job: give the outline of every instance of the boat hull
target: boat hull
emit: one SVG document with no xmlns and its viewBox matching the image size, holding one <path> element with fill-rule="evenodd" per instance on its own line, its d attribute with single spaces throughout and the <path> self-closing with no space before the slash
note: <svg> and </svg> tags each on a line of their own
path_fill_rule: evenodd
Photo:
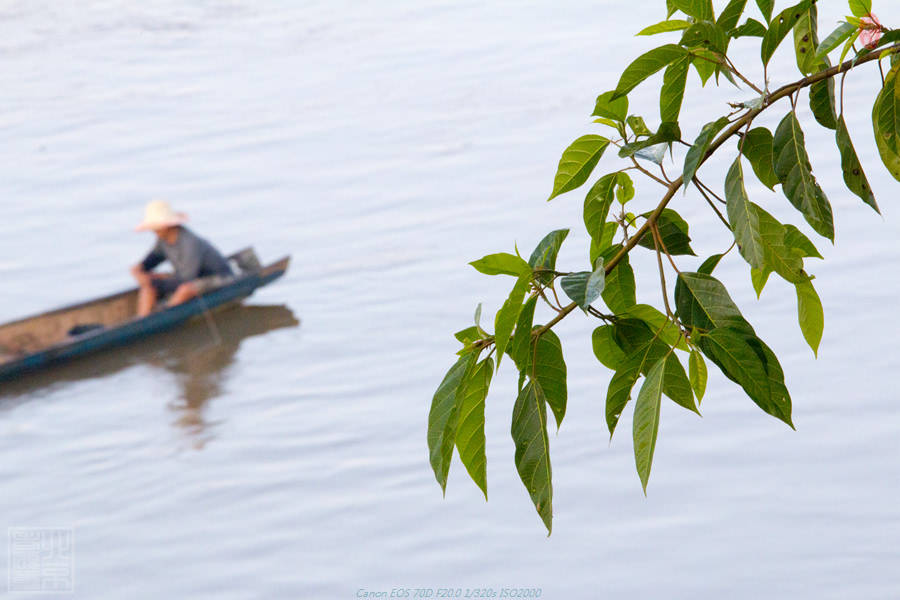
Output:
<svg viewBox="0 0 900 600">
<path fill-rule="evenodd" d="M 287 270 L 289 258 L 285 258 L 264 268 L 258 273 L 243 274 L 227 285 L 179 305 L 163 309 L 141 318 L 132 318 L 118 325 L 91 330 L 40 350 L 24 354 L 0 364 L 0 380 L 5 380 L 108 348 L 125 345 L 161 332 L 170 330 L 207 311 L 211 311 L 242 300 L 249 296 L 257 289 L 281 277 Z M 135 289 L 108 297 L 112 301 L 126 294 L 133 294 Z M 78 306 L 68 309 L 59 309 L 51 313 L 65 314 L 66 310 L 78 310 Z"/>
</svg>

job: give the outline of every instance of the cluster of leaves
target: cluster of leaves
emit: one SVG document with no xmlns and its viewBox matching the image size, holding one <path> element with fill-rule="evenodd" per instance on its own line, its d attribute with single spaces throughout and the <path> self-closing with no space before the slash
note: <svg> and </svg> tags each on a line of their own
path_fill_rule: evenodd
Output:
<svg viewBox="0 0 900 600">
<path fill-rule="evenodd" d="M 606 421 L 611 437 L 641 378 L 633 409 L 633 443 L 636 468 L 645 494 L 656 444 L 663 395 L 695 414 L 706 390 L 708 360 L 764 411 L 792 427 L 792 404 L 781 365 L 772 349 L 758 336 L 713 271 L 734 247 L 749 266 L 752 285 L 759 296 L 772 272 L 796 288 L 800 331 L 816 353 L 824 327 L 823 308 L 806 267 L 806 259 L 822 259 L 814 243 L 795 225 L 781 222 L 747 195 L 745 163 L 762 184 L 773 191 L 778 188 L 816 234 L 834 241 L 832 206 L 814 176 L 797 109 L 800 92 L 807 89 L 812 115 L 820 125 L 834 131 L 846 188 L 878 212 L 878 207 L 849 135 L 833 78 L 867 63 L 890 57 L 891 67 L 873 109 L 874 134 L 885 166 L 900 181 L 900 85 L 897 34 L 879 25 L 868 0 L 850 0 L 851 16 L 820 43 L 815 0 L 805 0 L 774 14 L 774 0 L 757 0 L 758 18 L 745 17 L 748 0 L 731 0 L 716 17 L 711 0 L 667 0 L 667 19 L 642 30 L 638 35 L 679 34 L 681 39 L 646 52 L 624 69 L 615 88 L 597 96 L 592 117 L 614 135 L 582 135 L 562 153 L 550 199 L 586 184 L 609 147 L 616 147 L 625 165 L 598 178 L 584 199 L 584 225 L 591 240 L 588 270 L 564 273 L 556 269 L 557 254 L 570 231 L 552 231 L 541 240 L 527 261 L 517 253 L 494 253 L 471 263 L 480 273 L 513 277 L 512 290 L 495 317 L 493 334 L 482 328 L 480 304 L 473 325 L 455 334 L 463 347 L 434 395 L 428 422 L 428 445 L 434 474 L 444 491 L 455 448 L 469 474 L 487 497 L 484 408 L 492 377 L 506 354 L 520 374 L 511 425 L 516 468 L 549 533 L 552 520 L 552 483 L 547 419 L 548 409 L 559 429 L 567 406 L 566 368 L 561 341 L 551 328 L 576 308 L 601 322 L 592 333 L 593 350 L 599 362 L 612 371 L 606 395 Z M 714 75 L 759 94 L 753 101 L 732 104 L 728 113 L 702 126 L 692 144 L 684 141 L 679 119 L 689 73 L 693 68 L 704 86 Z M 676 257 L 694 256 L 687 222 L 667 205 L 679 189 L 692 187 L 733 235 L 730 248 L 706 258 L 696 271 L 679 270 Z M 637 246 L 656 254 L 663 307 L 637 303 L 635 276 L 628 254 Z M 628 94 L 660 70 L 663 74 L 659 97 L 660 125 L 653 131 L 642 117 L 629 113 Z M 804 78 L 770 91 L 765 72 L 776 50 L 789 34 L 793 33 L 796 64 Z M 764 84 L 757 86 L 744 76 L 727 55 L 732 41 L 758 37 Z M 698 177 L 702 164 L 731 138 L 736 142 L 735 158 L 725 178 L 721 197 Z M 655 209 L 635 214 L 629 211 L 636 192 L 631 174 L 640 174 L 665 190 Z M 774 132 L 753 123 L 756 117 L 786 97 L 791 103 Z M 680 176 L 671 180 L 664 169 L 666 153 L 675 158 L 675 147 L 684 147 Z M 546 304 L 556 315 L 544 325 L 534 323 L 537 302 Z M 667 262 L 676 277 L 671 300 L 666 284 Z M 828 54 L 842 46 L 840 65 L 832 66 Z M 861 32 L 868 32 L 866 46 L 857 51 L 854 44 Z M 571 302 L 563 305 L 556 290 L 556 283 Z"/>
</svg>

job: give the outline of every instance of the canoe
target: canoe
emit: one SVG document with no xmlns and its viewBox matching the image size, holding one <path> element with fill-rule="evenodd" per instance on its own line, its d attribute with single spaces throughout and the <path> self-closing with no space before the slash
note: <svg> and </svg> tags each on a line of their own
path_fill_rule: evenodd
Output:
<svg viewBox="0 0 900 600">
<path fill-rule="evenodd" d="M 3 380 L 0 384 L 0 418 L 4 411 L 43 394 L 47 390 L 57 389 L 88 380 L 106 379 L 134 367 L 152 373 L 151 377 L 169 382 L 169 405 L 177 414 L 179 408 L 200 409 L 223 390 L 230 378 L 242 372 L 232 368 L 247 340 L 279 330 L 298 328 L 301 320 L 285 304 L 262 304 L 254 303 L 236 303 L 216 309 L 214 316 L 215 332 L 204 318 L 194 318 L 177 327 L 127 345 L 103 351 Z"/>
<path fill-rule="evenodd" d="M 85 302 L 67 306 L 0 325 L 0 379 L 10 379 L 25 373 L 114 346 L 120 346 L 177 327 L 194 318 L 203 318 L 204 313 L 240 302 L 252 294 L 255 290 L 272 282 L 285 274 L 291 257 L 285 257 L 265 266 L 260 265 L 252 250 L 248 248 L 227 257 L 236 272 L 235 279 L 198 297 L 177 306 L 169 307 L 162 305 L 154 312 L 142 318 L 136 317 L 138 288 L 134 288 Z"/>
</svg>

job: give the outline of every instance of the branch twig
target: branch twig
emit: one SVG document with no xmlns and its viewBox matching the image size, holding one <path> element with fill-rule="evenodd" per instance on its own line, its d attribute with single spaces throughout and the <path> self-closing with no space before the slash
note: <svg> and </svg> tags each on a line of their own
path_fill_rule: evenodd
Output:
<svg viewBox="0 0 900 600">
<path fill-rule="evenodd" d="M 711 143 L 701 162 L 703 163 L 743 127 L 770 106 L 779 100 L 789 96 L 815 83 L 831 78 L 879 58 L 884 53 L 892 54 L 900 52 L 900 44 L 896 44 L 878 52 L 874 52 L 857 59 L 849 60 L 784 86 L 766 95 L 761 106 L 750 110 L 743 116 L 735 121 Z M 618 264 L 637 244 L 656 222 L 662 212 L 683 184 L 683 177 L 679 176 L 670 185 L 655 209 L 634 235 L 630 237 L 619 252 L 605 266 L 605 271 L 608 275 Z M 562 320 L 578 306 L 575 302 L 563 307 L 561 312 L 543 326 L 534 331 L 533 336 L 539 336 Z"/>
</svg>

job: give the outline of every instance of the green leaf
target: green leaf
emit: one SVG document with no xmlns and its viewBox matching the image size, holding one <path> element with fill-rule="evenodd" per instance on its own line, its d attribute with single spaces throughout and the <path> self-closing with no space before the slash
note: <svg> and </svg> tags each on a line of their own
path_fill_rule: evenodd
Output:
<svg viewBox="0 0 900 600">
<path fill-rule="evenodd" d="M 676 314 L 685 327 L 708 331 L 720 327 L 731 327 L 752 333 L 752 328 L 743 317 L 738 308 L 729 295 L 724 285 L 712 276 L 700 273 L 680 272 L 676 283 L 675 294 Z"/>
<path fill-rule="evenodd" d="M 717 70 L 720 64 L 721 60 L 720 56 L 708 50 L 701 48 L 692 50 L 692 62 L 701 80 L 702 85 L 705 85 L 709 79 Z"/>
<path fill-rule="evenodd" d="M 519 394 L 514 405 L 512 418 L 511 433 L 515 446 L 515 462 L 519 475 L 548 531 L 548 536 L 552 530 L 552 478 L 549 451 L 549 441 L 546 425 L 546 412 L 544 392 L 536 381 L 530 381 Z"/>
<path fill-rule="evenodd" d="M 714 23 L 708 22 L 697 22 L 685 31 L 680 41 L 681 45 L 688 48 L 704 48 L 710 51 L 720 54 L 724 54 L 726 50 L 727 40 L 726 32 L 720 27 Z"/>
<path fill-rule="evenodd" d="M 532 253 L 528 262 L 534 270 L 555 271 L 556 260 L 559 250 L 569 231 L 568 229 L 553 230 L 541 240 Z M 551 282 L 554 276 L 550 273 L 543 273 L 538 275 L 538 279 L 545 283 Z"/>
<path fill-rule="evenodd" d="M 659 427 L 661 399 L 665 366 L 665 359 L 660 359 L 651 369 L 639 393 L 635 406 L 633 425 L 633 438 L 636 467 L 645 493 L 650 473 Z"/>
<path fill-rule="evenodd" d="M 800 257 L 812 257 L 822 259 L 822 256 L 812 242 L 801 231 L 791 224 L 784 224 L 784 237 L 785 245 L 797 253 Z"/>
<path fill-rule="evenodd" d="M 660 95 L 660 114 L 662 122 L 677 122 L 679 117 L 686 85 L 688 71 L 692 58 L 688 56 L 669 64 L 664 73 L 662 89 Z"/>
<path fill-rule="evenodd" d="M 900 154 L 892 149 L 884 139 L 878 134 L 876 129 L 875 141 L 883 163 L 890 173 L 900 182 Z M 877 103 L 875 109 L 877 110 L 878 106 Z"/>
<path fill-rule="evenodd" d="M 805 146 L 804 135 L 794 112 L 789 112 L 780 123 L 774 136 L 775 171 L 783 185 L 783 193 L 801 213 L 815 231 L 833 242 L 834 238 L 833 216 L 831 206 L 824 193 L 814 178 Z"/>
<path fill-rule="evenodd" d="M 688 28 L 691 24 L 689 21 L 683 20 L 673 19 L 660 22 L 656 24 L 646 27 L 636 34 L 638 36 L 647 36 L 662 33 L 683 30 Z"/>
<path fill-rule="evenodd" d="M 675 353 L 669 353 L 668 347 L 666 347 L 667 356 L 666 360 L 665 377 L 663 385 L 663 393 L 680 406 L 699 415 L 700 414 L 694 401 L 693 391 L 688 376 Z"/>
<path fill-rule="evenodd" d="M 768 375 L 771 394 L 769 406 L 764 409 L 767 413 L 783 421 L 793 429 L 794 427 L 791 419 L 792 405 L 790 395 L 784 383 L 784 373 L 774 352 L 761 340 L 754 336 L 748 341 L 764 362 Z"/>
<path fill-rule="evenodd" d="M 532 269 L 530 265 L 523 259 L 518 256 L 507 253 L 497 253 L 484 256 L 483 258 L 470 262 L 473 267 L 480 272 L 487 275 L 510 275 L 516 277 L 521 277 L 524 275 L 530 275 Z"/>
<path fill-rule="evenodd" d="M 636 136 L 651 136 L 653 133 L 647 126 L 643 118 L 635 115 L 631 115 L 627 117 L 626 122 Z"/>
<path fill-rule="evenodd" d="M 567 400 L 566 367 L 563 355 L 561 342 L 556 334 L 548 329 L 533 342 L 532 355 L 535 359 L 533 364 L 529 362 L 529 375 L 531 379 L 539 383 L 545 398 L 553 413 L 558 427 L 559 428 L 565 415 Z"/>
<path fill-rule="evenodd" d="M 527 368 L 530 355 L 532 324 L 537 300 L 537 296 L 531 296 L 524 304 L 519 314 L 514 334 L 508 349 L 509 354 L 514 361 L 518 370 L 524 372 Z"/>
<path fill-rule="evenodd" d="M 484 331 L 481 327 L 480 323 L 482 311 L 482 303 L 479 303 L 476 308 L 474 314 L 474 323 L 480 334 L 485 335 Z"/>
<path fill-rule="evenodd" d="M 870 185 L 864 172 L 851 140 L 843 115 L 839 117 L 836 133 L 836 140 L 841 156 L 841 164 L 845 183 L 850 190 L 876 211 L 881 214 Z"/>
<path fill-rule="evenodd" d="M 818 40 L 817 28 L 818 24 L 817 10 L 816 5 L 813 3 L 801 11 L 801 15 L 793 29 L 796 61 L 798 68 L 805 76 L 820 70 L 821 61 L 816 55 Z"/>
<path fill-rule="evenodd" d="M 687 255 L 696 256 L 690 245 L 691 239 L 688 234 L 688 224 L 676 211 L 666 208 L 660 214 L 657 220 L 657 225 L 663 245 L 670 255 Z M 646 234 L 637 244 L 643 247 L 656 250 L 653 235 Z M 644 213 L 643 217 L 649 217 L 651 213 Z"/>
<path fill-rule="evenodd" d="M 667 18 L 670 18 L 678 9 L 675 3 L 675 0 L 666 0 L 667 10 Z"/>
<path fill-rule="evenodd" d="M 824 314 L 821 301 L 812 283 L 808 281 L 796 284 L 796 289 L 798 304 L 798 320 L 804 337 L 816 356 L 823 332 L 824 326 Z"/>
<path fill-rule="evenodd" d="M 852 14 L 857 17 L 863 17 L 868 16 L 871 12 L 872 7 L 871 0 L 849 0 L 849 6 Z"/>
<path fill-rule="evenodd" d="M 748 198 L 744 183 L 743 173 L 739 156 L 731 166 L 726 177 L 725 188 L 728 218 L 740 253 L 752 267 L 762 269 L 766 263 L 765 250 L 756 212 Z"/>
<path fill-rule="evenodd" d="M 750 18 L 742 25 L 731 30 L 729 34 L 732 39 L 736 39 L 742 37 L 764 37 L 767 30 L 765 26 L 757 20 Z"/>
<path fill-rule="evenodd" d="M 591 264 L 594 264 L 599 256 L 605 255 L 610 248 L 615 234 L 618 230 L 618 225 L 614 222 L 610 222 L 603 225 L 602 232 L 599 237 L 591 237 L 590 254 Z"/>
<path fill-rule="evenodd" d="M 759 180 L 768 188 L 774 190 L 774 186 L 780 183 L 774 169 L 773 136 L 769 130 L 763 127 L 758 127 L 748 131 L 738 143 L 739 149 L 750 162 L 754 172 Z"/>
<path fill-rule="evenodd" d="M 459 406 L 458 429 L 456 437 L 456 445 L 462 462 L 472 479 L 483 492 L 487 501 L 486 461 L 484 424 L 485 426 L 485 401 L 491 381 L 493 369 L 493 360 L 489 357 L 473 368 L 461 387 L 459 395 Z"/>
<path fill-rule="evenodd" d="M 636 59 L 624 70 L 617 85 L 614 97 L 621 97 L 626 95 L 639 84 L 652 75 L 687 54 L 687 50 L 676 44 L 668 44 L 649 51 Z"/>
<path fill-rule="evenodd" d="M 834 78 L 829 78 L 812 84 L 809 91 L 809 100 L 810 108 L 817 122 L 824 127 L 831 129 L 835 129 L 837 125 L 837 118 L 835 100 L 835 87 Z M 825 57 L 823 64 L 826 67 L 830 66 L 830 61 Z"/>
<path fill-rule="evenodd" d="M 700 133 L 691 147 L 687 151 L 684 164 L 683 173 L 684 188 L 686 191 L 697 170 L 705 157 L 710 145 L 718 133 L 728 124 L 728 120 L 725 116 L 715 121 L 705 124 Z"/>
<path fill-rule="evenodd" d="M 671 346 L 687 351 L 687 346 L 681 334 L 679 327 L 669 319 L 660 311 L 652 306 L 645 304 L 637 304 L 618 314 L 620 316 L 641 320 L 646 323 L 655 334 L 658 332 L 659 339 Z"/>
<path fill-rule="evenodd" d="M 708 379 L 708 374 L 705 362 L 701 354 L 696 350 L 692 350 L 689 359 L 689 376 L 691 385 L 699 402 L 701 402 L 704 395 Z"/>
<path fill-rule="evenodd" d="M 603 124 L 608 126 L 614 129 L 618 133 L 620 133 L 620 124 L 613 120 L 608 118 L 600 117 L 593 120 L 594 123 Z"/>
<path fill-rule="evenodd" d="M 438 387 L 433 398 L 429 415 L 427 439 L 431 464 L 436 478 L 445 494 L 446 485 L 456 437 L 458 414 L 459 390 L 468 370 L 477 358 L 477 354 L 471 354 L 461 358 L 451 367 Z"/>
<path fill-rule="evenodd" d="M 856 29 L 851 35 L 849 39 L 845 43 L 843 48 L 838 62 L 843 63 L 846 56 L 852 48 L 859 36 L 861 31 L 860 29 Z"/>
<path fill-rule="evenodd" d="M 741 89 L 741 86 L 736 80 L 732 74 L 730 69 L 723 66 L 725 61 L 716 67 L 716 80 L 717 86 L 719 83 L 719 76 L 721 75 L 725 77 L 731 84 L 737 88 Z"/>
<path fill-rule="evenodd" d="M 606 277 L 605 286 L 601 294 L 605 303 L 614 314 L 620 314 L 636 304 L 636 288 L 634 274 L 627 255 L 622 259 Z"/>
<path fill-rule="evenodd" d="M 900 136 L 900 102 L 896 99 L 900 93 L 900 80 L 897 76 L 900 61 L 891 68 L 886 78 L 884 86 L 877 96 L 873 109 L 873 124 L 876 143 L 883 162 L 895 179 L 900 180 L 900 144 L 898 140 Z"/>
<path fill-rule="evenodd" d="M 481 335 L 476 326 L 472 326 L 454 333 L 454 337 L 465 346 L 481 339 Z"/>
<path fill-rule="evenodd" d="M 787 281 L 793 283 L 801 282 L 809 278 L 803 273 L 803 261 L 799 254 L 792 252 L 790 247 L 785 243 L 785 227 L 766 211 L 757 205 L 753 205 L 760 228 L 762 242 L 765 250 L 766 268 L 770 268 Z"/>
<path fill-rule="evenodd" d="M 622 123 L 626 120 L 629 105 L 627 97 L 621 97 L 613 99 L 615 91 L 609 91 L 602 94 L 597 97 L 594 110 L 591 116 L 604 117 Z"/>
<path fill-rule="evenodd" d="M 847 40 L 857 29 L 857 27 L 843 21 L 841 24 L 820 43 L 816 52 L 816 57 L 820 59 L 824 58 L 831 52 Z"/>
<path fill-rule="evenodd" d="M 771 21 L 774 4 L 774 0 L 756 0 L 758 6 L 761 12 L 765 18 L 767 22 Z"/>
<path fill-rule="evenodd" d="M 723 373 L 741 386 L 752 400 L 762 407 L 771 404 L 771 389 L 765 363 L 750 344 L 748 335 L 742 331 L 729 327 L 715 328 L 700 339 L 701 348 L 708 357 L 719 366 Z"/>
<path fill-rule="evenodd" d="M 578 304 L 583 310 L 587 310 L 588 306 L 599 297 L 604 288 L 605 280 L 605 274 L 602 259 L 593 272 L 584 271 L 565 276 L 561 279 L 560 283 L 563 290 L 570 299 Z"/>
<path fill-rule="evenodd" d="M 787 248 L 784 242 L 784 226 L 763 209 L 749 201 L 743 182 L 743 174 L 739 157 L 732 166 L 726 178 L 726 195 L 728 216 L 740 253 L 751 266 L 762 271 L 769 267 L 790 282 L 798 282 L 806 279 L 802 274 L 802 259 Z"/>
<path fill-rule="evenodd" d="M 671 351 L 671 347 L 662 341 L 666 328 L 657 331 L 642 319 L 622 318 L 615 323 L 616 342 L 626 354 L 626 359 L 619 366 L 617 371 L 624 371 L 624 379 L 617 380 L 622 389 L 616 389 L 611 380 L 607 400 L 607 423 L 612 433 L 622 410 L 629 399 L 631 390 L 637 378 L 641 373 L 647 375 L 651 366 L 659 359 L 666 358 L 666 373 L 663 392 L 677 404 L 693 412 L 697 412 L 689 380 L 679 360 Z"/>
<path fill-rule="evenodd" d="M 791 402 L 789 393 L 784 384 L 784 375 L 776 356 L 753 332 L 729 327 L 715 330 L 700 338 L 699 345 L 704 354 L 713 361 L 728 378 L 739 384 L 755 403 L 767 413 L 783 421 L 793 428 L 791 420 Z"/>
<path fill-rule="evenodd" d="M 763 64 L 767 66 L 775 51 L 789 31 L 791 31 L 802 16 L 804 11 L 810 6 L 812 0 L 803 0 L 803 1 L 791 7 L 784 10 L 772 20 L 762 42 L 761 55 Z"/>
<path fill-rule="evenodd" d="M 696 272 L 706 275 L 711 275 L 713 271 L 721 260 L 725 254 L 714 254 L 707 258 L 701 265 Z"/>
<path fill-rule="evenodd" d="M 662 342 L 657 341 L 647 326 L 641 321 L 630 319 L 625 319 L 617 322 L 615 326 L 616 341 L 630 341 L 630 343 L 620 346 L 626 353 L 625 358 L 621 360 L 608 386 L 605 411 L 608 428 L 612 437 L 621 414 L 631 397 L 631 390 L 642 372 L 655 362 L 654 358 L 658 360 L 664 356 L 667 350 Z M 639 333 L 630 340 L 626 340 L 622 330 Z M 663 354 L 659 354 L 661 345 Z"/>
<path fill-rule="evenodd" d="M 753 268 L 751 271 L 751 282 L 758 299 L 759 298 L 772 272 L 770 268 L 759 269 Z"/>
<path fill-rule="evenodd" d="M 624 172 L 618 172 L 616 176 L 616 197 L 620 204 L 624 205 L 629 201 L 635 197 L 635 190 L 633 182 L 630 176 Z"/>
<path fill-rule="evenodd" d="M 715 17 L 711 0 L 674 0 L 673 5 L 686 14 L 698 20 L 714 21 Z"/>
<path fill-rule="evenodd" d="M 716 23 L 721 29 L 727 32 L 736 27 L 746 7 L 747 0 L 731 0 L 722 11 Z"/>
<path fill-rule="evenodd" d="M 524 298 L 531 281 L 530 272 L 529 275 L 521 277 L 517 280 L 508 298 L 496 315 L 495 322 L 495 344 L 497 355 L 497 368 L 499 368 L 500 362 L 507 346 L 522 308 Z"/>
<path fill-rule="evenodd" d="M 615 335 L 615 328 L 611 325 L 603 325 L 596 328 L 592 335 L 592 347 L 595 355 L 602 364 L 613 371 L 617 370 L 625 358 L 625 354 L 616 342 Z"/>
<path fill-rule="evenodd" d="M 893 44 L 900 40 L 900 29 L 886 30 L 878 42 L 876 48 L 884 48 L 880 54 L 879 60 L 890 57 L 892 66 L 900 60 L 900 55 L 885 47 Z"/>
<path fill-rule="evenodd" d="M 614 191 L 616 185 L 618 173 L 611 173 L 604 176 L 595 183 L 585 197 L 583 216 L 586 229 L 592 238 L 598 238 L 602 236 L 603 228 L 615 196 Z"/>
<path fill-rule="evenodd" d="M 564 151 L 560 160 L 554 182 L 553 190 L 548 201 L 559 195 L 577 188 L 583 184 L 588 178 L 609 144 L 609 139 L 596 135 L 585 135 L 577 139 Z"/>
<path fill-rule="evenodd" d="M 624 145 L 619 151 L 619 156 L 625 158 L 636 154 L 643 149 L 662 144 L 669 144 L 680 139 L 681 135 L 680 129 L 677 123 L 669 122 L 663 122 L 656 133 L 649 137 L 642 140 L 632 142 Z"/>
<path fill-rule="evenodd" d="M 621 414 L 631 397 L 631 391 L 640 375 L 641 359 L 645 359 L 646 355 L 639 357 L 636 362 L 634 356 L 629 355 L 622 361 L 610 381 L 608 389 L 605 410 L 606 419 L 611 439 Z"/>
</svg>

